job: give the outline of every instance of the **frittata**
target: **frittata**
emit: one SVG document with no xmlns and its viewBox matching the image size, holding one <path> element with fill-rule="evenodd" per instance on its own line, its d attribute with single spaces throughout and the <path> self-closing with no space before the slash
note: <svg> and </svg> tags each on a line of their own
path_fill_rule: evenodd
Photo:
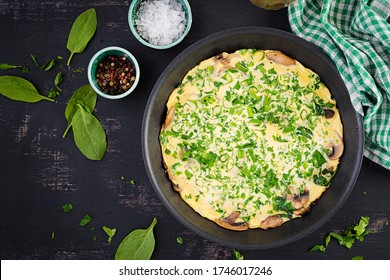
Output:
<svg viewBox="0 0 390 280">
<path fill-rule="evenodd" d="M 182 81 L 171 94 L 167 103 L 167 114 L 160 133 L 160 141 L 164 166 L 174 188 L 180 195 L 183 200 L 202 216 L 215 222 L 222 227 L 234 230 L 246 230 L 250 228 L 274 228 L 294 218 L 301 217 L 323 193 L 329 186 L 332 178 L 336 172 L 344 148 L 343 141 L 343 129 L 336 103 L 331 94 L 318 75 L 294 59 L 276 50 L 242 49 L 232 53 L 223 53 L 203 61 L 188 72 Z"/>
</svg>

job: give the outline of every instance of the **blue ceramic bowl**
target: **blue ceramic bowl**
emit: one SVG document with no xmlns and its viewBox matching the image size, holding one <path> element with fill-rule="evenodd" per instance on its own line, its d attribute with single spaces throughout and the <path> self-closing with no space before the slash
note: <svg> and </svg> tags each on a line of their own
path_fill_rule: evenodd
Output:
<svg viewBox="0 0 390 280">
<path fill-rule="evenodd" d="M 184 31 L 182 35 L 175 41 L 169 44 L 165 45 L 155 45 L 149 42 L 142 37 L 139 33 L 136 26 L 135 20 L 137 19 L 137 15 L 140 4 L 145 0 L 133 0 L 130 6 L 128 13 L 128 20 L 131 31 L 136 38 L 140 42 L 144 45 L 156 49 L 167 49 L 172 47 L 176 45 L 184 39 L 189 32 L 192 24 L 192 15 L 191 8 L 187 0 L 177 0 L 182 6 L 185 13 L 186 21 L 186 26 Z"/>
<path fill-rule="evenodd" d="M 125 97 L 135 90 L 140 78 L 140 70 L 139 65 L 136 59 L 130 52 L 123 48 L 114 46 L 110 46 L 103 49 L 97 52 L 91 59 L 88 66 L 88 79 L 90 84 L 96 93 L 97 93 L 101 96 L 108 99 L 119 99 Z M 126 92 L 119 94 L 107 94 L 101 89 L 96 81 L 95 77 L 98 64 L 101 60 L 110 55 L 125 56 L 132 64 L 135 70 L 135 80 L 133 84 Z"/>
</svg>

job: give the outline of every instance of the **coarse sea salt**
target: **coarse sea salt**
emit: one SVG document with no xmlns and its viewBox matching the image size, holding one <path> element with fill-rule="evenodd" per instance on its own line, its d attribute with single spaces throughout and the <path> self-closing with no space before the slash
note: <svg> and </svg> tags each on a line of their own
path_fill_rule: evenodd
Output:
<svg viewBox="0 0 390 280">
<path fill-rule="evenodd" d="M 139 9 L 135 23 L 140 36 L 150 43 L 156 45 L 161 46 L 170 44 L 178 39 L 184 32 L 186 25 L 185 13 L 181 4 L 176 0 L 146 0 L 141 3 Z"/>
</svg>

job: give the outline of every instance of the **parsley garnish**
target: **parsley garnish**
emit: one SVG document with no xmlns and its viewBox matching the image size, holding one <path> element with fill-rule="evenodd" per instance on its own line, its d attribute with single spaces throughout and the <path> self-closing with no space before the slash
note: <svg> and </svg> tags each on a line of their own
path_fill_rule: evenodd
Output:
<svg viewBox="0 0 390 280">
<path fill-rule="evenodd" d="M 236 260 L 244 260 L 244 258 L 243 254 L 240 253 L 240 252 L 233 248 L 233 259 Z"/>
<path fill-rule="evenodd" d="M 340 245 L 350 249 L 353 245 L 356 240 L 363 241 L 365 236 L 371 232 L 367 227 L 369 223 L 369 217 L 362 216 L 358 224 L 351 226 L 344 230 L 341 234 L 333 232 L 329 233 L 325 240 L 325 245 L 317 245 L 310 249 L 310 252 L 317 251 L 325 252 L 327 247 L 330 242 L 332 237 L 338 241 Z"/>
</svg>

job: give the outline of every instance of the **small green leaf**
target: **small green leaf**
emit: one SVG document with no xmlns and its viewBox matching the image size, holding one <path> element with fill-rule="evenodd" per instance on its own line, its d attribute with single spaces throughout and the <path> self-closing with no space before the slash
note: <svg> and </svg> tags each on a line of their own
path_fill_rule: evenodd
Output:
<svg viewBox="0 0 390 280">
<path fill-rule="evenodd" d="M 244 260 L 244 257 L 240 252 L 233 248 L 233 259 L 236 260 Z"/>
<path fill-rule="evenodd" d="M 76 53 L 82 53 L 86 47 L 88 43 L 95 33 L 97 26 L 97 20 L 95 8 L 91 8 L 82 13 L 77 17 L 72 26 L 68 38 L 67 45 L 66 45 L 68 49 L 71 53 L 68 60 L 67 65 L 69 66 L 73 56 Z"/>
<path fill-rule="evenodd" d="M 340 245 L 345 247 L 349 249 L 352 247 L 355 241 L 355 238 L 351 236 L 343 235 L 332 232 L 329 234 L 336 239 L 337 239 Z"/>
<path fill-rule="evenodd" d="M 356 232 L 356 236 L 361 236 L 366 233 L 368 224 L 369 224 L 369 217 L 363 216 L 362 216 L 359 222 L 355 227 L 354 225 L 354 229 Z"/>
<path fill-rule="evenodd" d="M 176 239 L 177 243 L 181 245 L 183 244 L 184 240 L 181 236 L 178 236 Z"/>
<path fill-rule="evenodd" d="M 80 222 L 79 224 L 80 226 L 84 226 L 88 224 L 92 219 L 92 217 L 88 214 L 86 214 Z"/>
<path fill-rule="evenodd" d="M 310 249 L 309 252 L 319 251 L 324 252 L 326 251 L 326 247 L 322 245 L 316 245 Z"/>
<path fill-rule="evenodd" d="M 108 235 L 108 243 L 110 244 L 114 235 L 115 235 L 116 231 L 117 231 L 116 228 L 111 229 L 111 228 L 104 226 L 102 228 L 104 232 Z"/>
<path fill-rule="evenodd" d="M 155 240 L 153 232 L 153 229 L 157 222 L 156 218 L 154 218 L 152 224 L 146 229 L 137 229 L 133 231 L 123 239 L 118 248 L 115 255 L 115 260 L 149 260 L 153 253 L 155 245 Z"/>
<path fill-rule="evenodd" d="M 135 180 L 130 180 L 130 184 L 135 185 L 136 184 Z"/>
<path fill-rule="evenodd" d="M 362 260 L 365 258 L 362 256 L 356 256 L 351 259 L 353 260 Z"/>
<path fill-rule="evenodd" d="M 69 203 L 64 205 L 63 204 L 62 208 L 64 212 L 71 212 L 69 211 L 73 210 L 73 205 Z"/>
<path fill-rule="evenodd" d="M 19 77 L 13 76 L 0 76 L 0 93 L 11 100 L 27 102 L 30 103 L 34 103 L 42 100 L 46 100 L 54 102 L 54 100 L 48 97 L 39 94 L 39 93 L 33 85 L 32 83 L 25 79 Z"/>
</svg>

